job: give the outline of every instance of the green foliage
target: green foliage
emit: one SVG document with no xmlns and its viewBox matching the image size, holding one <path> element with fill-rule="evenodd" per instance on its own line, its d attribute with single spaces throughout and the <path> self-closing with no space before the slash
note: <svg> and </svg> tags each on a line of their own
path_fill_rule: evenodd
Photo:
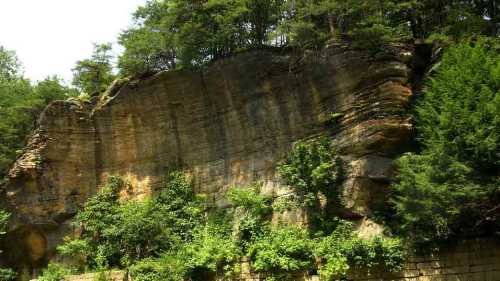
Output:
<svg viewBox="0 0 500 281">
<path fill-rule="evenodd" d="M 64 277 L 75 273 L 75 271 L 61 264 L 55 263 L 49 263 L 48 267 L 42 271 L 41 275 L 38 278 L 39 281 L 63 281 Z"/>
<path fill-rule="evenodd" d="M 302 194 L 322 192 L 329 193 L 335 188 L 341 177 L 341 164 L 334 148 L 327 137 L 322 138 L 298 142 L 293 148 L 286 158 L 278 167 L 278 171 L 287 184 L 294 188 Z"/>
<path fill-rule="evenodd" d="M 233 278 L 241 272 L 240 261 L 243 256 L 249 256 L 254 269 L 267 275 L 269 280 L 275 279 L 284 280 L 301 270 L 312 269 L 318 260 L 324 260 L 319 269 L 325 277 L 344 276 L 348 266 L 366 266 L 389 265 L 396 270 L 402 261 L 401 244 L 395 240 L 386 239 L 362 240 L 353 233 L 350 225 L 336 220 L 334 232 L 327 237 L 318 232 L 312 239 L 309 230 L 290 226 L 271 226 L 272 197 L 261 194 L 260 185 L 232 189 L 225 195 L 232 207 L 227 210 L 216 210 L 203 215 L 203 204 L 194 194 L 190 182 L 181 173 L 170 173 L 168 185 L 153 199 L 137 202 L 120 202 L 117 195 L 125 183 L 113 177 L 98 195 L 88 200 L 84 208 L 77 216 L 77 223 L 83 227 L 82 237 L 75 239 L 68 239 L 58 249 L 62 255 L 86 260 L 91 269 L 103 270 L 110 267 L 128 267 L 133 278 L 140 281 L 179 280 L 205 280 L 218 276 Z"/>
<path fill-rule="evenodd" d="M 313 257 L 311 240 L 309 238 L 307 230 L 295 227 L 286 226 L 274 227 L 267 232 L 255 238 L 248 250 L 248 255 L 251 256 L 253 268 L 257 271 L 271 274 L 272 277 L 279 278 L 284 278 L 291 273 L 308 268 L 312 265 Z"/>
<path fill-rule="evenodd" d="M 10 213 L 6 212 L 8 211 L 0 210 L 0 236 L 2 236 L 6 234 L 8 223 L 10 217 Z M 0 252 L 1 254 L 1 250 Z"/>
<path fill-rule="evenodd" d="M 361 267 L 370 268 L 384 266 L 387 270 L 396 272 L 400 270 L 404 260 L 404 252 L 400 240 L 376 236 L 368 240 L 359 238 L 352 230 L 352 224 L 340 221 L 335 230 L 328 236 L 317 238 L 314 247 L 314 254 L 317 259 L 321 261 L 318 271 L 323 280 L 337 280 L 345 276 L 349 268 L 353 267 L 357 268 Z"/>
<path fill-rule="evenodd" d="M 120 36 L 119 41 L 121 45 L 126 49 L 123 55 L 119 57 L 118 65 L 124 75 L 142 74 L 146 74 L 166 69 L 174 69 L 176 64 L 175 63 L 174 50 L 166 51 L 163 46 L 170 46 L 165 41 L 161 33 L 149 30 L 146 26 L 124 31 Z"/>
<path fill-rule="evenodd" d="M 170 280 L 175 281 L 184 279 L 199 280 L 204 280 L 216 276 L 224 276 L 228 277 L 233 276 L 239 271 L 237 263 L 242 255 L 242 252 L 231 235 L 231 227 L 227 216 L 215 216 L 207 221 L 199 225 L 193 230 L 193 234 L 190 240 L 184 243 L 180 243 L 176 246 L 156 259 L 143 260 L 132 266 L 131 271 L 132 276 L 138 280 Z"/>
<path fill-rule="evenodd" d="M 244 188 L 233 188 L 225 195 L 233 207 L 231 216 L 232 214 L 233 237 L 244 247 L 246 247 L 249 241 L 254 237 L 263 233 L 268 226 L 268 222 L 272 209 L 271 207 L 272 197 L 260 194 L 260 185 L 255 185 Z"/>
<path fill-rule="evenodd" d="M 46 105 L 53 101 L 60 100 L 65 100 L 71 97 L 74 97 L 78 95 L 77 90 L 63 85 L 63 81 L 59 77 L 55 76 L 49 76 L 43 80 L 38 82 L 33 89 L 33 96 L 37 99 L 36 102 L 37 109 L 40 113 Z"/>
<path fill-rule="evenodd" d="M 0 268 L 0 280 L 5 281 L 14 281 L 17 276 L 17 274 L 14 270 L 7 268 Z"/>
<path fill-rule="evenodd" d="M 407 33 L 406 23 L 402 21 L 397 21 L 393 15 L 399 12 L 401 5 L 398 1 L 384 0 L 368 0 L 364 1 L 350 0 L 341 1 L 321 0 L 316 1 L 301 0 L 297 1 L 288 1 L 286 9 L 287 13 L 293 16 L 285 20 L 281 23 L 281 28 L 286 35 L 290 38 L 290 44 L 301 49 L 322 48 L 329 39 L 350 37 L 354 39 L 357 44 L 367 47 L 379 45 L 392 40 L 399 40 L 405 37 Z"/>
<path fill-rule="evenodd" d="M 416 38 L 429 38 L 436 34 L 446 35 L 456 39 L 470 36 L 483 34 L 494 37 L 498 35 L 498 12 L 500 8 L 494 4 L 492 0 L 468 0 L 464 1 L 456 0 L 442 0 L 438 1 L 432 0 L 417 1 L 413 0 L 407 0 L 402 3 L 404 8 L 400 16 L 410 21 L 412 34 Z"/>
<path fill-rule="evenodd" d="M 494 41 L 488 41 L 481 39 L 476 42 L 464 42 L 452 48 L 444 55 L 436 76 L 430 79 L 423 98 L 417 108 L 419 139 L 427 150 L 439 150 L 476 169 L 494 173 L 500 162 L 498 154 L 500 150 L 500 94 L 500 57 L 498 53 L 498 49 L 490 48 L 489 44 L 494 44 Z"/>
<path fill-rule="evenodd" d="M 47 104 L 54 100 L 62 100 L 74 94 L 74 91 L 62 85 L 62 82 L 56 77 L 49 77 L 41 81 L 34 85 L 28 80 L 22 77 L 21 68 L 20 64 L 14 52 L 6 50 L 0 46 L 0 116 L 2 116 L 0 123 L 0 182 L 2 181 L 12 163 L 16 158 L 26 143 L 26 139 L 33 129 L 36 120 L 43 109 Z"/>
<path fill-rule="evenodd" d="M 226 223 L 222 224 L 214 222 L 210 222 L 205 225 L 198 227 L 195 231 L 192 241 L 180 249 L 178 256 L 185 266 L 187 276 L 191 276 L 198 280 L 204 280 L 204 277 L 217 274 L 231 275 L 237 262 L 242 255 L 242 253 L 233 239 L 231 239 L 231 233 L 230 224 Z"/>
<path fill-rule="evenodd" d="M 195 195 L 192 183 L 188 178 L 181 173 L 177 172 L 173 172 L 168 175 L 168 183 L 153 200 L 153 204 L 157 214 L 164 225 L 168 226 L 171 232 L 172 240 L 188 241 L 191 237 L 191 233 L 196 226 L 200 224 L 204 211 L 204 199 Z"/>
<path fill-rule="evenodd" d="M 10 217 L 10 213 L 7 212 L 3 210 L 0 210 L 0 241 L 5 234 L 6 234 L 8 223 L 8 221 Z M 15 279 L 17 275 L 17 273 L 13 270 L 9 268 L 0 268 L 0 280 L 10 281 Z M 0 247 L 0 253 L 2 253 L 2 249 Z"/>
<path fill-rule="evenodd" d="M 90 95 L 97 95 L 105 91 L 114 79 L 114 75 L 112 73 L 112 66 L 111 62 L 112 56 L 110 53 L 112 46 L 109 42 L 104 44 L 94 44 L 94 50 L 91 58 L 78 61 L 73 69 L 73 84 L 81 91 Z"/>
<path fill-rule="evenodd" d="M 94 275 L 93 281 L 114 281 L 111 276 L 111 272 L 109 271 L 104 270 L 100 270 L 100 271 L 95 274 L 97 275 Z"/>
<path fill-rule="evenodd" d="M 141 259 L 158 256 L 180 242 L 189 239 L 202 214 L 202 207 L 194 196 L 191 185 L 184 176 L 178 173 L 172 173 L 166 186 L 156 198 L 137 202 L 119 202 L 118 193 L 125 185 L 119 178 L 110 178 L 109 182 L 98 194 L 87 201 L 83 210 L 78 213 L 75 219 L 77 224 L 83 228 L 83 235 L 77 239 L 67 239 L 63 245 L 59 247 L 59 251 L 62 255 L 79 258 L 84 256 L 91 268 L 99 269 L 114 266 L 128 266 Z"/>
<path fill-rule="evenodd" d="M 167 266 L 159 260 L 149 258 L 149 259 L 140 260 L 140 261 L 130 267 L 129 271 L 132 278 L 137 281 L 177 281 L 182 279 L 182 276 L 172 276 L 171 271 L 167 270 Z"/>
<path fill-rule="evenodd" d="M 149 1 L 134 14 L 135 26 L 121 34 L 120 43 L 127 48 L 119 63 L 122 71 L 128 74 L 138 74 L 165 69 L 171 69 L 177 66 L 184 67 L 201 65 L 211 60 L 229 55 L 236 51 L 252 47 L 260 47 L 269 41 L 269 34 L 276 26 L 279 15 L 281 1 L 243 0 L 217 0 L 199 1 L 168 0 L 164 1 Z"/>
<path fill-rule="evenodd" d="M 446 52 L 434 77 L 429 80 L 424 95 L 417 105 L 417 127 L 422 150 L 419 154 L 407 154 L 397 161 L 400 173 L 398 183 L 394 185 L 395 193 L 393 199 L 396 212 L 396 230 L 413 239 L 415 243 L 433 247 L 437 242 L 459 236 L 480 235 L 500 229 L 499 218 L 493 212 L 500 202 L 500 196 L 498 172 L 500 165 L 499 155 L 500 127 L 500 60 L 497 50 L 493 49 L 494 42 L 481 39 L 476 42 L 464 42 L 451 48 Z"/>
<path fill-rule="evenodd" d="M 15 52 L 6 49 L 2 46 L 0 46 L 0 80 L 6 81 L 7 80 L 13 80 L 19 78 L 21 71 L 21 64 L 16 55 Z"/>
<path fill-rule="evenodd" d="M 342 163 L 335 149 L 327 137 L 320 137 L 320 138 L 298 142 L 283 162 L 279 164 L 277 169 L 280 175 L 284 180 L 286 184 L 293 188 L 298 196 L 298 200 L 302 206 L 307 208 L 308 212 L 309 220 L 313 227 L 317 227 L 326 226 L 324 211 L 320 207 L 320 198 L 323 194 L 327 198 L 329 206 L 339 207 L 340 203 L 339 191 L 339 186 L 342 175 Z"/>
<path fill-rule="evenodd" d="M 274 0 L 270 1 L 258 0 L 208 0 L 204 1 L 166 0 L 151 0 L 137 10 L 134 15 L 134 26 L 122 33 L 118 41 L 125 47 L 125 52 L 119 59 L 119 68 L 126 75 L 145 74 L 161 70 L 203 65 L 215 59 L 228 56 L 244 50 L 268 47 L 285 47 L 290 46 L 301 50 L 322 48 L 329 40 L 337 38 L 348 39 L 357 47 L 376 50 L 390 42 L 411 39 L 438 38 L 449 38 L 453 39 L 482 34 L 493 36 L 498 35 L 498 18 L 500 13 L 497 5 L 492 4 L 493 0 L 438 0 L 402 0 Z"/>
<path fill-rule="evenodd" d="M 292 193 L 293 194 L 288 194 L 274 199 L 272 205 L 273 211 L 276 212 L 281 213 L 287 211 L 297 210 L 301 208 L 303 204 L 301 203 L 297 195 Z"/>
</svg>

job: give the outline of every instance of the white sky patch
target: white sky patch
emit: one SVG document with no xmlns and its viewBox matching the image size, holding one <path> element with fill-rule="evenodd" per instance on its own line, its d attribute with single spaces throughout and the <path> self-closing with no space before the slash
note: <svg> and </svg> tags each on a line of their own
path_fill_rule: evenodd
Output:
<svg viewBox="0 0 500 281">
<path fill-rule="evenodd" d="M 92 54 L 93 42 L 99 43 L 110 42 L 115 43 L 115 55 L 119 52 L 116 42 L 118 34 L 132 23 L 131 15 L 139 5 L 143 5 L 147 0 L 0 0 L 0 45 L 16 52 L 24 67 L 25 76 L 34 81 L 41 80 L 50 75 L 57 75 L 67 82 L 71 81 L 72 74 L 71 70 L 77 61 L 88 57 Z"/>
</svg>

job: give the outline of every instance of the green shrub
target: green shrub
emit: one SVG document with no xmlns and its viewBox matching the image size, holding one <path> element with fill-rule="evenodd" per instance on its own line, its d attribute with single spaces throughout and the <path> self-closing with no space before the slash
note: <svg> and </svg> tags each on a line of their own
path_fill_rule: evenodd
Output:
<svg viewBox="0 0 500 281">
<path fill-rule="evenodd" d="M 17 277 L 17 273 L 13 270 L 9 268 L 0 268 L 0 280 L 5 281 L 13 281 Z"/>
<path fill-rule="evenodd" d="M 177 264 L 182 264 L 185 272 L 183 277 L 188 277 L 197 280 L 205 280 L 211 276 L 221 275 L 230 276 L 238 271 L 238 263 L 242 254 L 241 250 L 234 239 L 232 239 L 231 230 L 231 224 L 223 218 L 218 217 L 209 221 L 204 225 L 198 226 L 194 231 L 193 239 L 188 243 L 183 244 L 177 249 L 173 255 L 178 260 Z"/>
<path fill-rule="evenodd" d="M 388 271 L 398 271 L 402 269 L 402 265 L 404 261 L 404 252 L 402 244 L 399 239 L 387 238 L 376 236 L 370 239 L 361 239 L 352 231 L 352 224 L 339 220 L 336 229 L 329 235 L 316 238 L 314 246 L 314 254 L 317 260 L 321 261 L 318 271 L 323 280 L 336 280 L 344 278 L 349 268 L 353 267 L 358 268 L 363 267 L 368 269 L 380 266 L 385 266 Z"/>
<path fill-rule="evenodd" d="M 204 205 L 205 203 L 203 198 L 195 195 L 192 182 L 186 176 L 179 172 L 169 173 L 166 185 L 156 197 L 152 199 L 156 216 L 170 229 L 171 235 L 182 241 L 188 241 L 191 237 L 192 230 L 200 224 L 205 210 Z"/>
<path fill-rule="evenodd" d="M 335 188 L 335 184 L 337 184 L 341 177 L 341 165 L 339 157 L 336 154 L 335 148 L 331 145 L 331 141 L 326 137 L 298 142 L 294 146 L 286 158 L 278 167 L 278 172 L 288 185 L 292 187 L 302 194 L 322 192 L 329 193 L 327 192 Z"/>
<path fill-rule="evenodd" d="M 274 199 L 272 206 L 274 212 L 278 212 L 279 213 L 287 211 L 296 210 L 300 209 L 301 207 L 301 203 L 297 195 L 295 194 L 288 194 Z"/>
<path fill-rule="evenodd" d="M 329 216 L 325 216 L 324 209 L 321 209 L 320 198 L 323 194 L 327 199 L 327 204 L 334 207 L 340 207 L 340 185 L 342 178 L 342 164 L 335 147 L 331 144 L 331 140 L 327 137 L 321 137 L 315 139 L 297 142 L 284 161 L 278 165 L 277 170 L 287 185 L 294 189 L 301 206 L 306 208 L 308 212 L 308 218 L 313 227 L 321 228 L 329 224 L 324 220 Z"/>
<path fill-rule="evenodd" d="M 79 258 L 85 257 L 91 269 L 103 269 L 116 266 L 128 266 L 139 260 L 151 257 L 156 257 L 180 243 L 191 239 L 193 229 L 200 224 L 203 208 L 200 202 L 195 197 L 190 183 L 181 173 L 172 173 L 165 188 L 153 199 L 149 199 L 139 202 L 134 201 L 124 202 L 119 202 L 118 193 L 125 183 L 116 178 L 111 178 L 109 183 L 95 196 L 89 199 L 83 210 L 76 215 L 76 224 L 83 227 L 83 232 L 81 237 L 77 239 L 67 239 L 63 245 L 59 247 L 59 252 L 65 256 Z"/>
<path fill-rule="evenodd" d="M 38 279 L 40 281 L 62 281 L 64 277 L 75 273 L 75 270 L 69 268 L 64 265 L 56 263 L 51 262 L 46 269 L 44 269 Z"/>
<path fill-rule="evenodd" d="M 94 276 L 93 281 L 114 281 L 111 276 L 111 271 L 107 271 L 103 269 L 93 275 Z"/>
<path fill-rule="evenodd" d="M 166 270 L 166 266 L 158 260 L 154 259 L 145 259 L 141 260 L 130 267 L 129 270 L 131 277 L 136 281 L 177 281 L 183 278 L 173 279 L 171 278 L 171 274 Z"/>
<path fill-rule="evenodd" d="M 250 240 L 264 231 L 268 225 L 272 210 L 271 206 L 272 198 L 269 196 L 260 194 L 260 185 L 255 185 L 244 188 L 232 188 L 226 195 L 226 197 L 232 205 L 231 214 L 232 218 L 231 222 L 233 230 L 233 236 L 244 248 Z"/>
<path fill-rule="evenodd" d="M 58 251 L 63 255 L 86 259 L 91 269 L 96 269 L 103 272 L 111 267 L 128 267 L 135 281 L 177 281 L 182 279 L 205 280 L 216 277 L 233 278 L 239 274 L 241 257 L 247 254 L 251 259 L 253 268 L 267 276 L 269 280 L 289 280 L 293 274 L 316 266 L 316 261 L 322 260 L 319 272 L 329 280 L 335 277 L 343 277 L 349 266 L 372 266 L 386 264 L 396 269 L 401 255 L 399 244 L 384 240 L 363 241 L 355 236 L 350 225 L 336 219 L 332 220 L 333 233 L 325 237 L 320 231 L 312 239 L 308 230 L 290 226 L 271 226 L 272 197 L 261 194 L 259 184 L 243 188 L 233 188 L 225 195 L 232 207 L 226 210 L 220 209 L 204 214 L 203 204 L 194 194 L 190 183 L 181 173 L 171 173 L 167 187 L 154 198 L 138 202 L 133 201 L 123 202 L 118 201 L 118 193 L 124 183 L 115 178 L 98 194 L 89 200 L 82 211 L 77 215 L 78 223 L 83 226 L 82 236 L 77 239 L 67 239 Z M 47 270 L 46 276 L 58 276 L 65 273 L 53 266 Z M 323 147 L 315 147 L 309 153 L 321 152 L 328 156 L 330 150 Z M 308 154 L 311 163 L 321 163 L 321 159 L 332 159 L 326 156 L 319 160 Z M 313 167 L 309 167 L 311 173 L 317 175 L 328 169 L 315 173 Z M 323 182 L 327 181 L 321 177 L 310 176 Z"/>
<path fill-rule="evenodd" d="M 311 267 L 313 264 L 313 256 L 311 240 L 309 238 L 307 230 L 295 227 L 288 226 L 272 227 L 268 232 L 257 237 L 250 245 L 248 250 L 248 254 L 251 258 L 253 267 L 256 271 L 270 274 L 271 277 L 283 279 L 287 277 L 291 273 Z"/>
</svg>

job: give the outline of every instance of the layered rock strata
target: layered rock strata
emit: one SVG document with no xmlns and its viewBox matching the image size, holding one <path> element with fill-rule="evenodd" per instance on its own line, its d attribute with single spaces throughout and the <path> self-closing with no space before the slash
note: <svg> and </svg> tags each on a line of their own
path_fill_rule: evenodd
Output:
<svg viewBox="0 0 500 281">
<path fill-rule="evenodd" d="M 249 52 L 219 61 L 199 71 L 190 70 L 162 72 L 143 80 L 130 82 L 111 91 L 96 104 L 83 106 L 76 102 L 53 102 L 43 113 L 28 146 L 11 171 L 5 191 L 5 200 L 14 217 L 15 234 L 11 234 L 8 243 L 23 251 L 21 259 L 32 268 L 47 261 L 63 235 L 69 231 L 68 222 L 90 195 L 94 195 L 110 175 L 120 176 L 128 182 L 128 189 L 123 191 L 123 197 L 140 198 L 148 196 L 164 184 L 167 170 L 181 169 L 192 175 L 198 192 L 209 193 L 215 204 L 224 205 L 223 194 L 229 188 L 258 181 L 263 183 L 265 191 L 278 196 L 285 192 L 275 171 L 276 163 L 283 158 L 296 140 L 327 134 L 340 148 L 348 171 L 344 184 L 345 200 L 349 216 L 362 217 L 370 213 L 370 205 L 385 192 L 392 176 L 392 158 L 406 148 L 412 137 L 411 120 L 406 113 L 410 97 L 411 52 L 399 46 L 379 53 L 355 50 L 343 45 L 334 45 L 319 53 L 312 53 L 299 57 L 271 51 Z"/>
</svg>

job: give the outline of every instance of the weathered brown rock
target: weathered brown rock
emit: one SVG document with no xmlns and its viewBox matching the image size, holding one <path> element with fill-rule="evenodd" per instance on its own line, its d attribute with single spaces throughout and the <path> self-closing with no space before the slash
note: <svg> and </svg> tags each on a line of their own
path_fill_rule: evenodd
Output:
<svg viewBox="0 0 500 281">
<path fill-rule="evenodd" d="M 76 102 L 54 102 L 41 115 L 38 128 L 25 151 L 9 174 L 10 180 L 5 190 L 6 200 L 14 215 L 16 227 L 31 229 L 46 241 L 42 255 L 38 246 L 27 246 L 28 256 L 37 253 L 31 262 L 35 264 L 46 258 L 65 232 L 65 225 L 87 198 L 96 192 L 109 175 L 118 175 L 130 182 L 130 188 L 122 195 L 139 198 L 149 195 L 164 184 L 166 170 L 174 168 L 188 171 L 195 179 L 197 191 L 211 194 L 214 202 L 222 204 L 221 198 L 224 191 L 235 185 L 243 185 L 256 181 L 262 181 L 267 192 L 277 192 L 280 182 L 275 172 L 275 165 L 290 149 L 294 141 L 322 133 L 331 134 L 333 139 L 341 148 L 350 169 L 346 182 L 346 201 L 351 213 L 360 216 L 370 213 L 368 203 L 375 193 L 383 193 L 391 177 L 391 158 L 403 149 L 411 137 L 411 121 L 404 113 L 411 94 L 409 83 L 410 70 L 403 60 L 407 60 L 408 51 L 401 48 L 395 48 L 383 55 L 372 56 L 368 51 L 357 51 L 339 45 L 301 59 L 287 55 L 268 51 L 250 52 L 216 62 L 202 71 L 181 71 L 163 72 L 144 80 L 131 82 L 113 92 L 112 96 L 102 98 L 98 105 L 81 108 Z M 334 124 L 325 121 L 332 112 L 343 113 L 343 117 Z"/>
</svg>

